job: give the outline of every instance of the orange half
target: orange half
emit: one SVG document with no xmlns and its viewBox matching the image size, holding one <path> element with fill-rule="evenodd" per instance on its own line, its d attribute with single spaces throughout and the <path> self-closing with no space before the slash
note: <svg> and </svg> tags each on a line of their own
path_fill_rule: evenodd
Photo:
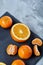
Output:
<svg viewBox="0 0 43 65">
<path fill-rule="evenodd" d="M 22 23 L 16 23 L 18 24 L 14 24 L 11 29 L 11 35 L 12 39 L 18 42 L 23 42 L 27 40 L 30 36 L 30 31 L 29 27 Z"/>
</svg>

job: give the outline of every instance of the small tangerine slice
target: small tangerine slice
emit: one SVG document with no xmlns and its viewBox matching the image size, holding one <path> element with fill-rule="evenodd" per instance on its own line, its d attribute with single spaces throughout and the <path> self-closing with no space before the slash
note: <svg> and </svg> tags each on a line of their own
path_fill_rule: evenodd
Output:
<svg viewBox="0 0 43 65">
<path fill-rule="evenodd" d="M 34 45 L 33 50 L 34 50 L 34 54 L 37 56 L 40 56 L 40 51 L 39 53 L 38 46 L 36 45 Z"/>
<path fill-rule="evenodd" d="M 32 40 L 32 44 L 35 45 L 42 46 L 42 40 L 38 38 L 36 38 Z"/>
<path fill-rule="evenodd" d="M 8 28 L 12 25 L 12 21 L 11 17 L 7 16 L 3 16 L 0 20 L 0 24 L 2 28 Z"/>
<path fill-rule="evenodd" d="M 18 53 L 19 57 L 23 59 L 29 59 L 30 58 L 32 54 L 32 50 L 30 46 L 26 45 L 23 45 L 19 48 Z"/>
<path fill-rule="evenodd" d="M 27 40 L 30 36 L 30 31 L 29 27 L 22 23 L 17 23 L 13 25 L 11 29 L 11 35 L 12 39 L 18 42 L 23 42 Z"/>
<path fill-rule="evenodd" d="M 25 65 L 25 64 L 22 60 L 18 59 L 16 60 L 14 60 L 11 65 Z"/>
</svg>

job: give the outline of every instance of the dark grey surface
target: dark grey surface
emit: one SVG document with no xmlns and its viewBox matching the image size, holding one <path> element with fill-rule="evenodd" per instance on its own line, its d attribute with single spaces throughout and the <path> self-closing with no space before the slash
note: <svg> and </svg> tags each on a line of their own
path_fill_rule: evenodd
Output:
<svg viewBox="0 0 43 65">
<path fill-rule="evenodd" d="M 23 43 L 18 43 L 12 40 L 11 36 L 10 35 L 10 28 L 8 29 L 4 29 L 0 27 L 0 59 L 1 63 L 2 61 L 6 63 L 7 65 L 11 65 L 11 64 L 14 59 L 18 59 L 19 58 L 18 55 L 12 56 L 8 56 L 6 53 L 6 49 L 8 45 L 8 44 L 12 43 L 17 45 L 18 47 L 21 46 L 21 45 L 26 43 L 27 44 L 31 46 L 32 47 L 33 47 L 31 43 L 31 42 L 34 38 L 39 37 L 39 36 L 35 34 L 32 32 L 31 31 L 31 35 L 30 39 Z M 43 56 L 43 47 L 39 47 L 40 53 L 41 51 L 41 56 L 37 57 L 33 55 L 32 56 L 31 58 L 27 60 L 23 60 L 26 64 L 27 65 L 35 65 L 39 59 Z M 16 22 L 20 22 L 8 13 L 3 14 L 6 15 L 7 15 L 11 17 L 13 21 L 13 24 L 18 23 Z"/>
</svg>

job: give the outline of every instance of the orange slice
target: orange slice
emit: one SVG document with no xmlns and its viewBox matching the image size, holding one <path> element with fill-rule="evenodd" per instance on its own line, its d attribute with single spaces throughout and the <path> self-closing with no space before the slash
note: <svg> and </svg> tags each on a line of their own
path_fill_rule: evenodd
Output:
<svg viewBox="0 0 43 65">
<path fill-rule="evenodd" d="M 25 65 L 25 64 L 22 60 L 18 59 L 16 60 L 14 60 L 11 65 Z"/>
<path fill-rule="evenodd" d="M 18 42 L 23 42 L 27 40 L 30 36 L 30 31 L 29 27 L 22 23 L 16 23 L 18 24 L 14 24 L 11 29 L 11 35 L 12 39 Z"/>
<path fill-rule="evenodd" d="M 23 59 L 29 59 L 30 58 L 32 54 L 32 50 L 30 46 L 26 45 L 23 45 L 19 48 L 18 53 L 19 57 Z"/>
<path fill-rule="evenodd" d="M 36 45 L 34 45 L 33 49 L 34 53 L 36 56 L 40 56 L 40 51 L 39 53 L 38 46 Z"/>
<path fill-rule="evenodd" d="M 8 16 L 3 16 L 0 20 L 0 24 L 2 28 L 9 28 L 12 24 L 12 19 Z"/>
<path fill-rule="evenodd" d="M 0 61 L 0 65 L 7 65 L 5 63 L 1 62 Z"/>
<path fill-rule="evenodd" d="M 32 44 L 35 45 L 42 46 L 42 40 L 38 38 L 36 38 L 32 40 Z"/>
</svg>

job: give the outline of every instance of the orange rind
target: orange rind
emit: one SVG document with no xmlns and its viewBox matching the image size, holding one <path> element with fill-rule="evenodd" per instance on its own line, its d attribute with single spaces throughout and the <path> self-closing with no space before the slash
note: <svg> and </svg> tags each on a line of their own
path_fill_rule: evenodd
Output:
<svg viewBox="0 0 43 65">
<path fill-rule="evenodd" d="M 20 46 L 20 48 L 18 50 L 18 56 L 22 59 L 29 59 L 32 55 L 32 50 L 30 46 L 26 45 L 24 45 Z"/>
</svg>

